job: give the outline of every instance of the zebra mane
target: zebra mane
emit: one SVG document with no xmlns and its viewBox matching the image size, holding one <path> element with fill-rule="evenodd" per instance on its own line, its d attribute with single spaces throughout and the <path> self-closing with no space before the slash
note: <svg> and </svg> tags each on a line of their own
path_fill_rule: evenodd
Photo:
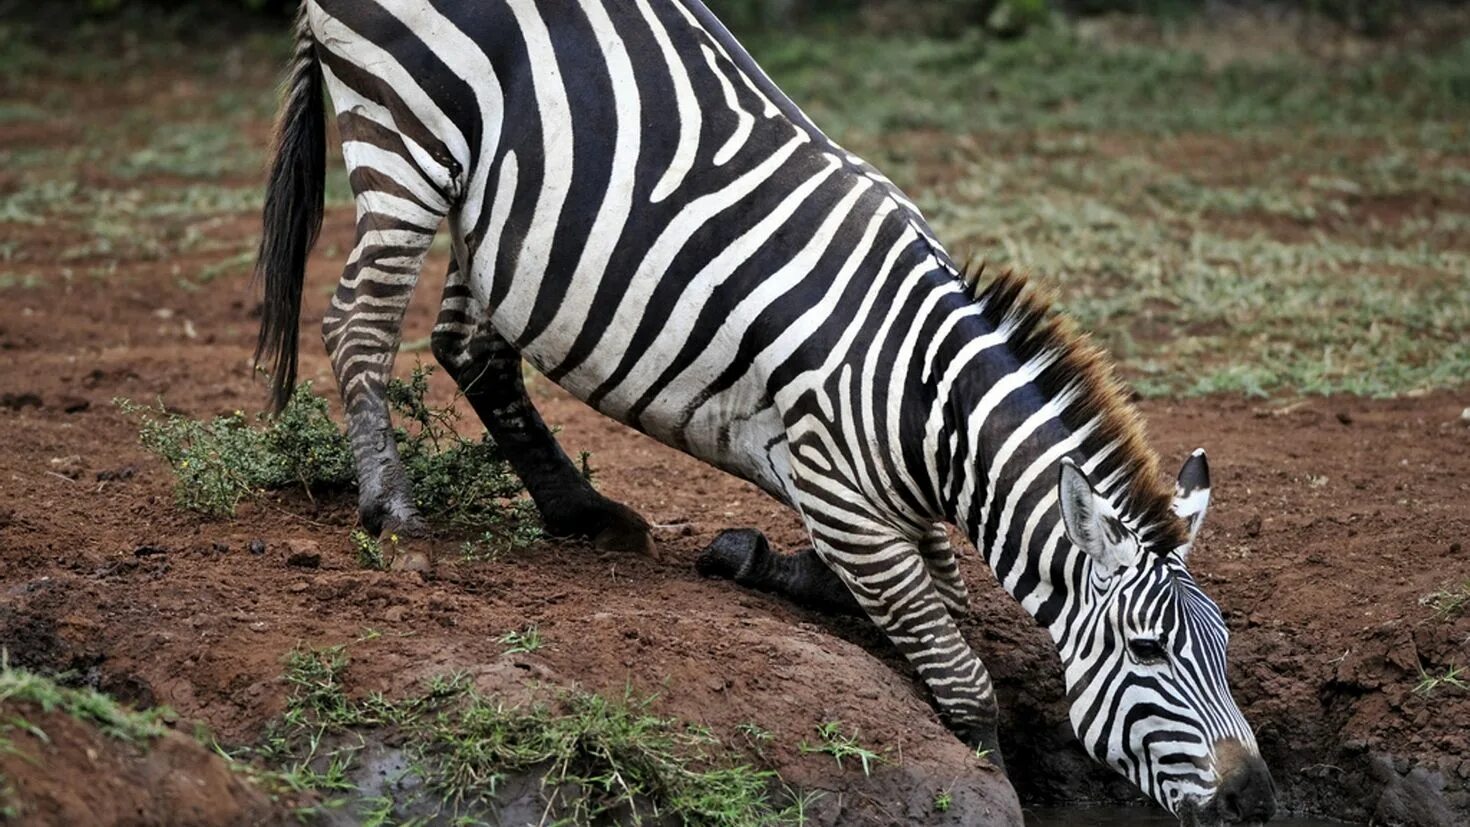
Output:
<svg viewBox="0 0 1470 827">
<path fill-rule="evenodd" d="M 1060 421 L 1074 431 L 1095 418 L 1099 421 L 1087 444 L 1098 446 L 1117 443 L 1106 465 L 1120 470 L 1118 486 L 1108 493 L 1124 513 L 1134 518 L 1146 546 L 1167 554 L 1187 541 L 1186 526 L 1173 512 L 1173 487 L 1160 472 L 1158 457 L 1147 442 L 1143 419 L 1130 400 L 1131 393 L 1116 376 L 1110 357 L 1072 319 L 1054 311 L 1052 294 L 1031 283 L 1027 277 L 1009 268 L 994 278 L 983 280 L 985 264 L 965 265 L 960 274 L 980 309 L 981 315 L 995 330 L 1008 326 L 1010 347 L 1022 363 L 1048 351 L 1056 358 L 1033 382 L 1049 399 L 1067 393 L 1075 400 L 1065 408 Z"/>
</svg>

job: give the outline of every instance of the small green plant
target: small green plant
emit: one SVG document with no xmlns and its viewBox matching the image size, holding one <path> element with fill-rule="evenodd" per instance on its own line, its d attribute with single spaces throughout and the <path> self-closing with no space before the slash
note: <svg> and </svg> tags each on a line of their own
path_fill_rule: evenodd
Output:
<svg viewBox="0 0 1470 827">
<path fill-rule="evenodd" d="M 362 529 L 352 531 L 351 542 L 356 554 L 358 564 L 364 568 L 375 570 L 383 570 L 387 567 L 381 544 L 378 539 L 371 536 Z"/>
<path fill-rule="evenodd" d="M 356 483 L 352 452 L 347 437 L 330 416 L 328 404 L 306 382 L 297 387 L 283 409 L 273 417 L 253 421 L 240 411 L 205 422 L 168 411 L 161 404 L 148 408 L 120 398 L 116 403 L 139 422 L 141 444 L 167 461 L 176 475 L 175 496 L 181 507 L 215 516 L 233 516 L 240 502 L 270 490 L 298 488 L 308 494 L 350 490 Z M 427 404 L 429 369 L 418 366 L 407 380 L 392 380 L 387 389 L 387 399 L 400 424 L 393 432 L 420 512 L 430 522 L 485 530 L 480 540 L 466 545 L 467 556 L 491 556 L 530 544 L 541 536 L 534 504 L 523 497 L 523 487 L 488 434 L 471 441 L 454 430 L 459 415 L 452 405 L 440 408 Z M 354 536 L 354 545 L 363 564 L 378 569 L 386 561 L 381 550 Z"/>
<path fill-rule="evenodd" d="M 125 709 L 108 696 L 89 688 L 73 688 L 60 686 L 49 678 L 10 666 L 7 657 L 0 657 L 0 702 L 28 702 L 40 707 L 43 712 L 57 711 L 95 726 L 103 735 L 123 741 L 145 743 L 162 736 L 165 731 L 164 722 L 174 714 L 163 706 L 138 713 Z M 27 721 L 24 729 L 34 732 L 34 725 Z"/>
<path fill-rule="evenodd" d="M 1470 681 L 1467 677 L 1465 668 L 1461 666 L 1452 666 L 1435 675 L 1421 668 L 1419 674 L 1420 679 L 1414 690 L 1415 694 L 1427 697 L 1444 687 L 1448 687 L 1461 690 L 1470 690 Z"/>
<path fill-rule="evenodd" d="M 941 813 L 947 813 L 951 808 L 953 804 L 952 791 L 947 788 L 938 792 L 934 797 L 933 806 L 935 811 Z"/>
<path fill-rule="evenodd" d="M 284 791 L 313 791 L 326 798 L 313 811 L 352 809 L 366 823 L 395 823 L 406 813 L 428 807 L 447 823 L 479 823 L 493 808 L 499 784 L 516 775 L 535 774 L 543 779 L 547 815 L 556 823 L 599 823 L 617 813 L 619 822 L 673 814 L 684 823 L 733 826 L 803 823 L 813 797 L 786 790 L 787 805 L 777 807 L 777 774 L 746 765 L 707 730 L 651 714 L 648 701 L 627 693 L 619 700 L 575 690 L 562 693 L 554 704 L 510 705 L 478 693 L 467 675 L 455 672 L 428 680 L 424 693 L 395 701 L 376 694 L 354 699 L 345 692 L 341 681 L 349 664 L 344 646 L 297 650 L 286 657 L 285 679 L 290 688 L 285 713 L 270 729 L 257 758 L 276 768 L 267 773 Z M 401 750 L 407 765 L 394 797 L 378 794 L 352 801 L 353 786 L 361 771 L 357 758 L 374 729 Z"/>
<path fill-rule="evenodd" d="M 1465 612 L 1470 606 L 1470 578 L 1458 584 L 1438 591 L 1425 596 L 1420 602 L 1433 610 L 1436 617 L 1441 620 L 1447 620 L 1455 617 Z"/>
<path fill-rule="evenodd" d="M 798 750 L 804 754 L 815 753 L 824 753 L 832 756 L 840 768 L 844 759 L 856 759 L 860 762 L 865 776 L 870 775 L 872 764 L 884 763 L 885 759 L 878 753 L 861 745 L 855 735 L 849 735 L 844 732 L 841 722 L 833 721 L 820 724 L 816 729 L 821 742 L 815 745 L 804 740 L 798 744 Z"/>
<path fill-rule="evenodd" d="M 537 625 L 531 624 L 521 630 L 513 630 L 506 633 L 499 639 L 502 644 L 507 646 L 505 654 L 532 653 L 540 649 L 544 643 Z"/>
</svg>

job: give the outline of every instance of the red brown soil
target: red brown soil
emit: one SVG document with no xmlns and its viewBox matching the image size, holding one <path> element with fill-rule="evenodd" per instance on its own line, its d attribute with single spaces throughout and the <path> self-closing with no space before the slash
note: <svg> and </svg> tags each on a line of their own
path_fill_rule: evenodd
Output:
<svg viewBox="0 0 1470 827">
<path fill-rule="evenodd" d="M 237 825 L 241 827 L 286 823 L 268 797 L 231 771 L 224 760 L 193 739 L 172 731 L 148 744 L 126 742 L 102 735 L 94 728 L 58 711 L 45 712 L 31 703 L 0 703 L 0 718 L 12 722 L 23 718 L 31 728 L 12 728 L 5 734 L 9 744 L 0 753 L 0 773 L 13 788 L 23 792 L 24 807 L 7 825 L 135 825 L 139 827 L 192 827 L 196 825 Z"/>
<path fill-rule="evenodd" d="M 265 391 L 251 373 L 255 301 L 243 277 L 220 278 L 201 291 L 180 291 L 169 267 L 128 266 L 110 280 L 44 278 L 39 288 L 6 290 L 0 324 L 0 615 L 0 640 L 15 665 L 72 673 L 134 705 L 165 704 L 212 729 L 223 743 L 251 743 L 283 708 L 282 658 L 294 646 L 351 643 L 348 689 L 404 695 L 430 674 L 466 669 L 482 689 L 515 695 L 534 683 L 656 695 L 659 712 L 706 724 L 731 741 L 740 722 L 754 722 L 775 734 L 770 759 L 790 784 L 825 789 L 820 824 L 1015 823 L 1003 785 L 943 729 L 908 669 L 872 627 L 858 620 L 831 619 L 694 574 L 694 556 L 722 527 L 754 525 L 788 548 L 803 540 L 797 520 L 753 488 L 602 418 L 541 380 L 532 389 L 570 454 L 589 449 L 600 487 L 655 522 L 662 560 L 597 553 L 583 546 L 547 542 L 489 563 L 461 563 L 446 553 L 435 578 L 360 570 L 348 546 L 355 508 L 343 498 L 313 504 L 295 493 L 244 506 L 235 520 L 207 520 L 174 507 L 168 471 L 137 444 L 136 429 L 109 400 L 165 398 L 170 407 L 197 416 L 259 408 Z M 1172 463 L 1200 444 L 1210 451 L 1216 499 L 1192 568 L 1230 620 L 1233 685 L 1290 808 L 1366 819 L 1389 797 L 1441 798 L 1462 819 L 1470 816 L 1470 691 L 1449 686 L 1415 695 L 1421 674 L 1470 665 L 1470 615 L 1439 620 L 1420 598 L 1470 575 L 1470 429 L 1460 415 L 1470 396 L 1443 392 L 1396 402 L 1315 398 L 1289 406 L 1225 398 L 1143 404 L 1157 448 Z M 1003 703 L 1005 754 L 1022 801 L 1127 798 L 1129 790 L 1083 756 L 1067 726 L 1058 665 L 1048 642 L 971 554 L 965 571 L 975 596 L 965 631 L 995 675 Z M 872 778 L 796 748 L 829 720 L 840 720 L 889 758 Z M 323 254 L 312 262 L 303 323 L 303 375 L 333 387 L 315 330 L 340 263 Z M 409 341 L 427 334 L 443 263 L 435 261 L 411 311 Z M 535 622 L 547 644 L 534 654 L 505 655 L 500 635 Z M 92 785 L 96 776 L 72 755 L 51 767 L 52 784 Z M 319 569 L 288 567 L 286 543 L 315 542 L 323 554 Z M 331 213 L 323 246 L 347 249 L 348 214 Z M 950 813 L 935 813 L 932 801 L 944 789 L 955 793 Z M 246 550 L 255 538 L 268 546 L 261 556 Z"/>
</svg>

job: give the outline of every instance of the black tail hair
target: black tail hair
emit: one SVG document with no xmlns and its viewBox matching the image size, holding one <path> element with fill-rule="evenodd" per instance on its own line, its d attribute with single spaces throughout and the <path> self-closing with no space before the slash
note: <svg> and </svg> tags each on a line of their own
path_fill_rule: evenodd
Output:
<svg viewBox="0 0 1470 827">
<path fill-rule="evenodd" d="M 285 405 L 295 387 L 298 365 L 298 328 L 307 256 L 317 237 L 323 219 L 325 176 L 325 123 L 322 71 L 302 5 L 296 28 L 296 50 L 286 86 L 286 95 L 276 126 L 274 153 L 263 211 L 263 231 L 255 268 L 255 279 L 265 281 L 261 323 L 254 360 L 257 367 L 264 361 L 271 364 L 271 409 L 278 411 Z"/>
</svg>

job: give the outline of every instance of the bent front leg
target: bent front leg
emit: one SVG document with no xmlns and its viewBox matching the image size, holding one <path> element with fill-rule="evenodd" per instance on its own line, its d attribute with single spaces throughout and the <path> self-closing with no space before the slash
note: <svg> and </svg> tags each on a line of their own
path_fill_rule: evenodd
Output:
<svg viewBox="0 0 1470 827">
<path fill-rule="evenodd" d="M 744 587 L 785 597 L 802 606 L 831 614 L 863 615 L 864 611 L 838 576 L 820 559 L 812 547 L 788 555 L 773 551 L 762 533 L 753 529 L 729 529 L 721 532 L 698 556 L 695 566 L 702 576 L 729 579 Z"/>
<path fill-rule="evenodd" d="M 654 554 L 648 524 L 636 512 L 598 493 L 563 451 L 525 391 L 520 354 L 482 318 L 476 322 L 467 287 L 459 284 L 459 275 L 453 271 L 446 289 L 445 302 L 431 341 L 435 356 L 453 377 L 536 504 L 549 535 L 589 538 L 598 548 Z"/>
</svg>

